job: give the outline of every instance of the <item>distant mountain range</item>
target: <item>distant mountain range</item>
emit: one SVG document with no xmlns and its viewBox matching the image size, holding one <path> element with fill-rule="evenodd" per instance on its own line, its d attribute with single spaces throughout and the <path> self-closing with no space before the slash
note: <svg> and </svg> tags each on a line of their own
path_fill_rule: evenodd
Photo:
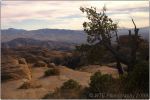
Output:
<svg viewBox="0 0 150 100">
<path fill-rule="evenodd" d="M 19 29 L 9 28 L 10 29 L 1 30 L 1 40 L 2 42 L 6 42 L 14 39 L 21 38 L 27 38 L 39 40 L 50 41 L 48 40 L 53 41 L 55 41 L 71 43 L 84 43 L 86 42 L 86 38 L 87 36 L 85 32 L 80 30 L 73 30 L 57 29 L 44 29 L 32 30 L 28 31 L 28 30 Z M 139 33 L 144 38 L 148 40 L 149 40 L 149 27 L 143 27 L 145 28 L 140 28 Z M 128 34 L 128 29 L 119 29 L 118 32 L 119 35 L 123 35 Z"/>
<path fill-rule="evenodd" d="M 1 45 L 2 48 L 11 48 L 26 47 L 36 47 L 47 48 L 51 50 L 60 50 L 64 51 L 68 50 L 66 51 L 74 49 L 75 45 L 74 43 L 61 42 L 55 41 L 51 41 L 49 40 L 45 41 L 33 39 L 27 38 L 18 38 L 7 42 L 3 42 Z"/>
<path fill-rule="evenodd" d="M 75 30 L 71 30 L 55 29 L 41 29 L 28 31 L 26 30 L 18 29 L 8 28 L 10 29 L 2 30 L 1 33 L 2 33 L 1 36 L 1 41 L 4 42 L 12 40 L 18 38 L 30 38 L 34 39 L 48 41 L 46 40 L 57 41 L 63 42 L 74 43 L 79 43 L 86 42 L 86 35 L 83 31 Z"/>
<path fill-rule="evenodd" d="M 61 50 L 71 50 L 75 48 L 75 45 L 83 43 L 86 43 L 86 37 L 87 37 L 86 33 L 83 32 L 85 31 L 76 30 L 72 30 L 54 29 L 43 29 L 27 31 L 28 30 L 17 29 L 9 28 L 11 29 L 2 30 L 1 33 L 1 42 L 2 40 L 1 47 L 4 48 L 8 48 L 25 47 L 41 47 L 50 49 Z M 139 34 L 145 39 L 149 40 L 149 28 L 147 27 L 140 29 Z M 128 30 L 126 29 L 119 29 L 118 32 L 119 35 L 126 35 L 128 34 Z M 135 30 L 132 30 L 132 34 L 133 32 Z"/>
</svg>

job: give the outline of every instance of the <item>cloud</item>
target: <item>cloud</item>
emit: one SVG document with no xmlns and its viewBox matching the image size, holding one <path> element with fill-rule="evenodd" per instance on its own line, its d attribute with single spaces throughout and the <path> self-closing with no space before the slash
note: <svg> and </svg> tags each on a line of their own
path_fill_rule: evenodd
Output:
<svg viewBox="0 0 150 100">
<path fill-rule="evenodd" d="M 2 23 L 2 28 L 9 28 L 9 27 L 29 29 L 42 28 L 55 28 L 76 29 L 82 29 L 82 23 L 87 20 L 86 19 L 84 14 L 79 10 L 80 6 L 87 7 L 93 6 L 97 8 L 98 11 L 101 11 L 102 8 L 105 4 L 108 8 L 108 15 L 116 21 L 119 21 L 120 27 L 128 27 L 132 26 L 132 22 L 131 24 L 129 24 L 131 15 L 136 21 L 140 27 L 148 26 L 149 18 L 149 8 L 148 1 L 2 1 L 1 18 L 2 20 L 1 25 Z M 147 23 L 143 24 L 142 21 Z"/>
</svg>

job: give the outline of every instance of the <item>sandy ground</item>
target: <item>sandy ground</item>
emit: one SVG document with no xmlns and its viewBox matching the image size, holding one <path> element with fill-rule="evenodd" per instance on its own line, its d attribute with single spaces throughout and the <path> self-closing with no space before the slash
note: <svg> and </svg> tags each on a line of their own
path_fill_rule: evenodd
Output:
<svg viewBox="0 0 150 100">
<path fill-rule="evenodd" d="M 48 69 L 49 68 L 40 67 L 42 68 L 33 68 L 32 71 L 32 80 L 42 85 L 40 88 L 21 89 L 17 89 L 23 84 L 23 80 L 17 80 L 5 82 L 4 81 L 1 85 L 1 97 L 4 99 L 39 99 L 45 96 L 47 93 L 52 92 L 57 88 L 55 87 L 60 87 L 63 83 L 69 79 L 73 79 L 77 81 L 83 86 L 88 86 L 88 85 L 90 81 L 90 76 L 95 72 L 99 70 L 104 74 L 112 74 L 115 78 L 117 74 L 117 70 L 109 67 L 105 66 L 100 67 L 96 65 L 91 65 L 87 67 L 85 67 L 80 71 L 76 71 L 63 66 L 58 66 L 58 67 L 60 70 L 60 75 L 58 76 L 53 76 L 43 77 L 44 73 L 44 71 Z M 84 71 L 86 72 L 83 72 Z"/>
<path fill-rule="evenodd" d="M 33 68 L 32 71 L 32 80 L 36 81 L 37 82 L 43 86 L 39 88 L 22 89 L 17 89 L 23 84 L 23 80 L 17 80 L 5 82 L 1 84 L 1 89 L 2 95 L 1 93 L 2 98 L 9 99 L 38 99 L 44 97 L 47 93 L 52 92 L 54 91 L 56 87 L 60 87 L 63 83 L 64 82 L 69 79 L 73 79 L 77 81 L 82 85 L 84 86 L 88 86 L 89 81 L 90 73 L 84 72 L 75 71 L 71 69 L 69 69 L 63 66 L 59 66 L 59 68 L 61 72 L 59 76 L 53 76 L 43 77 L 44 75 L 44 71 L 48 69 L 46 68 Z"/>
<path fill-rule="evenodd" d="M 92 74 L 98 71 L 99 71 L 103 74 L 108 74 L 113 75 L 111 76 L 115 78 L 119 77 L 118 70 L 114 68 L 106 66 L 94 65 L 90 65 L 86 66 L 80 69 L 80 71 L 92 73 Z"/>
</svg>

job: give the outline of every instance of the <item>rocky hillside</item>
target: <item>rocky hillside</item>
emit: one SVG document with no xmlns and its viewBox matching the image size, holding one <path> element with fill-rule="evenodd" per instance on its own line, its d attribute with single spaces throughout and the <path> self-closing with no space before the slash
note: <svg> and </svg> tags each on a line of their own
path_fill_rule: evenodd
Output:
<svg viewBox="0 0 150 100">
<path fill-rule="evenodd" d="M 8 48 L 3 48 L 2 51 L 2 64 L 1 68 L 2 82 L 1 86 L 2 96 L 3 99 L 40 99 L 42 98 L 49 93 L 53 93 L 55 89 L 61 87 L 64 82 L 70 79 L 76 80 L 78 82 L 84 87 L 88 87 L 90 80 L 90 76 L 98 70 L 102 72 L 102 74 L 112 74 L 114 78 L 118 76 L 117 69 L 105 66 L 91 65 L 83 67 L 82 69 L 76 70 L 71 69 L 66 66 L 62 66 L 61 63 L 59 64 L 55 62 L 58 62 L 58 57 L 60 59 L 64 59 L 64 57 L 68 57 L 73 55 L 72 54 L 71 52 L 58 51 L 45 49 L 46 48 L 34 47 L 29 47 L 23 48 L 19 47 L 21 48 L 12 48 L 14 49 Z M 55 75 L 45 76 L 45 72 L 51 69 L 56 69 L 59 71 L 59 75 Z M 59 60 L 61 62 L 63 62 L 63 60 Z"/>
</svg>

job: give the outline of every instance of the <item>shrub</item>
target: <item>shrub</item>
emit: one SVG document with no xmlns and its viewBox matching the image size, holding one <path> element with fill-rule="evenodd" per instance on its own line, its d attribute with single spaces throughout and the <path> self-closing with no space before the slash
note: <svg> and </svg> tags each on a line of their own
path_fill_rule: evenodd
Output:
<svg viewBox="0 0 150 100">
<path fill-rule="evenodd" d="M 90 84 L 88 85 L 90 85 L 90 89 L 94 92 L 106 92 L 107 91 L 109 86 L 110 86 L 113 79 L 111 76 L 111 75 L 106 74 L 104 75 L 101 74 L 101 72 L 97 72 L 92 76 L 91 76 L 90 80 L 91 80 Z"/>
<path fill-rule="evenodd" d="M 63 62 L 62 58 L 54 57 L 56 58 L 53 58 L 51 62 L 52 62 L 56 65 L 61 65 Z"/>
<path fill-rule="evenodd" d="M 81 65 L 79 65 L 80 63 L 80 57 L 76 55 L 72 56 L 69 56 L 64 58 L 64 64 L 63 65 L 68 67 L 74 69 L 79 66 Z"/>
<path fill-rule="evenodd" d="M 45 71 L 45 76 L 49 76 L 58 75 L 60 74 L 60 70 L 57 68 L 52 68 L 54 69 L 49 69 Z"/>
<path fill-rule="evenodd" d="M 60 88 L 63 89 L 79 89 L 80 87 L 79 83 L 75 81 L 72 79 L 69 80 L 63 83 L 62 87 Z"/>
<path fill-rule="evenodd" d="M 103 98 L 100 96 L 94 96 L 95 94 L 102 93 L 107 93 L 111 92 L 112 88 L 111 90 L 113 80 L 112 76 L 107 74 L 103 75 L 102 76 L 101 72 L 96 72 L 93 76 L 92 75 L 90 79 L 91 81 L 89 85 L 89 88 L 87 94 L 88 92 L 87 97 L 90 98 Z M 91 95 L 93 96 L 90 96 Z"/>
<path fill-rule="evenodd" d="M 126 84 L 126 92 L 135 93 L 149 93 L 149 63 L 146 61 L 141 61 L 137 63 L 134 68 L 132 72 L 130 73 L 129 74 L 127 78 L 128 82 Z"/>
<path fill-rule="evenodd" d="M 38 88 L 42 87 L 42 85 L 36 82 L 30 81 L 26 81 L 18 88 L 21 89 L 25 89 L 34 88 Z"/>
<path fill-rule="evenodd" d="M 43 98 L 46 99 L 76 99 L 83 98 L 83 94 L 82 96 L 83 92 L 83 89 L 81 85 L 79 85 L 79 83 L 71 79 L 67 81 L 63 83 L 63 84 L 60 88 L 56 88 L 55 92 L 53 93 L 48 94 Z"/>
</svg>

